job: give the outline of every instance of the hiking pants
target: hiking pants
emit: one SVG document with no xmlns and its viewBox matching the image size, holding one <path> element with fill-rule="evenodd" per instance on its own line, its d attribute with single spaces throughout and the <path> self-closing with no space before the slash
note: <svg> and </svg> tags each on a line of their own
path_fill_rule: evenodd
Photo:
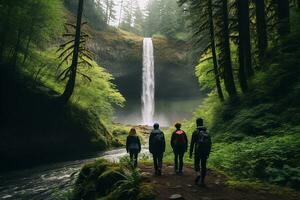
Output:
<svg viewBox="0 0 300 200">
<path fill-rule="evenodd" d="M 132 164 L 134 168 L 137 167 L 138 155 L 138 150 L 131 150 L 129 151 L 130 155 L 130 163 Z"/>
<path fill-rule="evenodd" d="M 156 172 L 159 170 L 163 169 L 162 168 L 163 153 L 158 153 L 160 154 L 153 154 L 154 168 Z"/>
<path fill-rule="evenodd" d="M 175 150 L 174 154 L 175 170 L 177 172 L 182 172 L 183 166 L 183 162 L 184 152 L 176 152 Z M 177 165 L 179 164 L 179 166 Z M 179 163 L 178 162 L 179 160 Z"/>
<path fill-rule="evenodd" d="M 194 168 L 196 172 L 199 172 L 200 170 L 200 163 L 201 165 L 201 182 L 205 182 L 204 181 L 206 175 L 206 173 L 207 167 L 206 169 L 207 158 L 208 158 L 207 156 L 203 156 L 195 154 L 194 161 Z"/>
</svg>

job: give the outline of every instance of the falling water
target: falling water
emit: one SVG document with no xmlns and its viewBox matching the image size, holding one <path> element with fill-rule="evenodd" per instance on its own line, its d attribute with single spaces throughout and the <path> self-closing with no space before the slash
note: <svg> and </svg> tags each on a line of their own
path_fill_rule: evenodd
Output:
<svg viewBox="0 0 300 200">
<path fill-rule="evenodd" d="M 153 46 L 152 39 L 150 38 L 144 38 L 143 43 L 143 71 L 142 78 L 143 82 L 142 95 L 142 114 L 143 124 L 150 125 L 154 124 L 153 123 L 155 105 L 154 96 L 155 89 L 154 76 L 154 65 Z"/>
</svg>

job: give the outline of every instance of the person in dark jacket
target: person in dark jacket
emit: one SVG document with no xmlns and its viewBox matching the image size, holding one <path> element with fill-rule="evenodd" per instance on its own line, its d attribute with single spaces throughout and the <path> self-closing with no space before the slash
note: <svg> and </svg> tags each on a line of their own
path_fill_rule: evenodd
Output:
<svg viewBox="0 0 300 200">
<path fill-rule="evenodd" d="M 155 175 L 161 176 L 162 165 L 163 155 L 165 151 L 165 139 L 164 134 L 159 128 L 159 124 L 157 123 L 155 123 L 153 127 L 155 127 L 154 128 L 151 132 L 149 139 L 149 150 L 153 157 L 155 173 Z"/>
<path fill-rule="evenodd" d="M 181 131 L 181 125 L 180 123 L 176 123 L 175 126 L 176 130 L 173 133 L 171 137 L 171 146 L 173 150 L 174 156 L 175 167 L 175 171 L 178 175 L 182 175 L 184 153 L 187 152 L 188 144 L 188 140 L 186 134 L 182 129 Z M 178 159 L 179 161 L 179 167 L 178 164 Z"/>
<path fill-rule="evenodd" d="M 197 127 L 195 131 L 193 132 L 191 141 L 190 150 L 190 157 L 191 159 L 194 152 L 194 167 L 196 174 L 196 176 L 195 183 L 198 184 L 200 179 L 200 184 L 204 186 L 205 185 L 206 167 L 206 163 L 210 153 L 212 144 L 210 136 L 208 134 L 207 130 L 203 125 L 203 119 L 199 117 L 196 121 Z M 201 174 L 199 173 L 200 171 L 200 162 L 201 164 Z"/>
<path fill-rule="evenodd" d="M 138 156 L 138 152 L 139 154 L 141 150 L 141 145 L 139 137 L 138 137 L 135 129 L 133 128 L 131 128 L 131 129 L 128 136 L 127 135 L 126 146 L 127 153 L 131 154 L 130 155 L 130 160 L 134 168 L 137 167 Z"/>
</svg>

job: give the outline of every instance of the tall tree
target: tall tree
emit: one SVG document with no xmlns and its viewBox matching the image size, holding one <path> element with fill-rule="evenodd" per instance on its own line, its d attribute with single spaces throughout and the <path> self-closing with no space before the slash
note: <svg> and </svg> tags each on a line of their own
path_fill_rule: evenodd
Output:
<svg viewBox="0 0 300 200">
<path fill-rule="evenodd" d="M 222 15 L 221 17 L 223 22 L 222 25 L 221 31 L 222 35 L 221 40 L 221 45 L 222 45 L 221 49 L 223 57 L 222 59 L 224 71 L 224 82 L 225 88 L 228 93 L 230 97 L 236 96 L 237 93 L 232 69 L 231 52 L 230 47 L 229 28 L 228 9 L 228 1 L 226 0 L 221 0 L 221 5 Z"/>
<path fill-rule="evenodd" d="M 247 81 L 248 77 L 252 76 L 253 74 L 251 59 L 251 51 L 250 38 L 249 17 L 249 1 L 247 0 L 237 0 L 238 25 L 238 30 L 239 34 L 238 38 L 239 60 L 239 80 L 241 88 L 243 92 L 247 92 L 248 88 L 248 86 Z"/>
<path fill-rule="evenodd" d="M 256 24 L 258 47 L 259 61 L 261 62 L 265 54 L 265 52 L 268 46 L 267 28 L 266 17 L 265 8 L 265 4 L 264 0 L 255 0 L 256 19 Z"/>
<path fill-rule="evenodd" d="M 69 79 L 67 83 L 64 91 L 59 100 L 64 104 L 67 103 L 73 93 L 75 85 L 77 71 L 78 61 L 79 50 L 80 46 L 81 30 L 82 13 L 83 13 L 84 0 L 79 0 L 78 5 L 77 17 L 76 28 L 75 38 L 74 43 L 73 56 L 70 70 Z"/>
<path fill-rule="evenodd" d="M 221 86 L 219 69 L 218 68 L 217 56 L 216 49 L 215 39 L 214 22 L 213 15 L 212 0 L 209 0 L 207 1 L 208 5 L 208 14 L 209 28 L 211 44 L 210 43 L 211 47 L 213 61 L 214 73 L 216 85 L 218 96 L 221 101 L 224 101 L 224 97 Z"/>
<path fill-rule="evenodd" d="M 278 32 L 280 36 L 284 36 L 290 33 L 290 19 L 289 4 L 289 0 L 275 0 L 277 4 L 277 13 L 279 22 L 278 25 Z"/>
</svg>

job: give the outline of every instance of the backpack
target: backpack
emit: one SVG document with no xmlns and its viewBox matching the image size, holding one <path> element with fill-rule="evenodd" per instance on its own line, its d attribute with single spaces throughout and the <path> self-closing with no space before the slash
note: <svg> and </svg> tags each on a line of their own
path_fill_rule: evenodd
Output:
<svg viewBox="0 0 300 200">
<path fill-rule="evenodd" d="M 178 130 L 175 132 L 175 136 L 174 145 L 178 146 L 182 146 L 186 145 L 187 142 L 185 138 L 185 134 L 184 131 L 180 130 Z"/>
<path fill-rule="evenodd" d="M 164 141 L 164 136 L 162 132 L 157 132 L 154 136 L 154 144 L 157 145 L 163 145 Z"/>
<path fill-rule="evenodd" d="M 137 137 L 134 137 L 134 141 L 130 141 L 132 142 L 129 144 L 129 150 L 139 150 L 138 139 Z"/>
<path fill-rule="evenodd" d="M 211 144 L 209 136 L 206 131 L 205 129 L 197 129 L 197 134 L 196 147 L 199 151 L 203 152 L 210 153 L 208 152 Z"/>
</svg>

